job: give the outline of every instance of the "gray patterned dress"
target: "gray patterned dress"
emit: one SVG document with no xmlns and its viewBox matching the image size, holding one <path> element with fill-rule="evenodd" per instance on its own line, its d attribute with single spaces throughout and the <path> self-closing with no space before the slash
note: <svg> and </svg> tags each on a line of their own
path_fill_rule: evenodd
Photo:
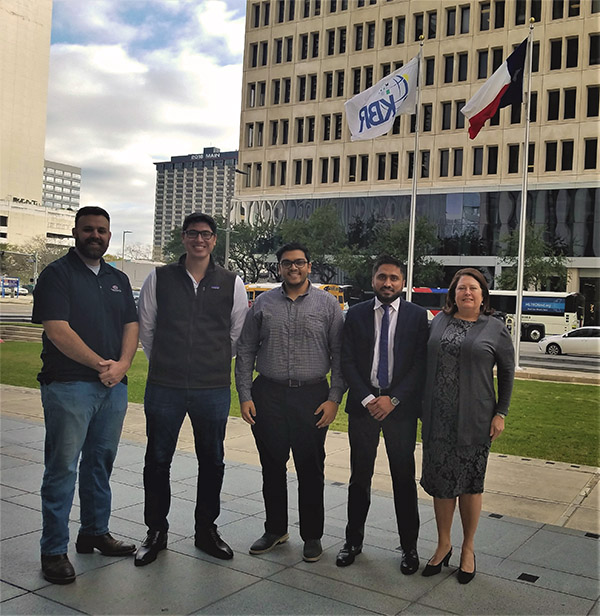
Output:
<svg viewBox="0 0 600 616">
<path fill-rule="evenodd" d="M 423 465 L 421 485 L 428 494 L 437 498 L 454 498 L 462 494 L 474 494 L 483 492 L 485 472 L 491 443 L 480 445 L 458 446 L 457 440 L 459 386 L 459 359 L 461 346 L 468 330 L 475 323 L 454 318 L 450 320 L 441 338 L 432 404 L 431 432 L 428 444 L 423 451 Z"/>
</svg>

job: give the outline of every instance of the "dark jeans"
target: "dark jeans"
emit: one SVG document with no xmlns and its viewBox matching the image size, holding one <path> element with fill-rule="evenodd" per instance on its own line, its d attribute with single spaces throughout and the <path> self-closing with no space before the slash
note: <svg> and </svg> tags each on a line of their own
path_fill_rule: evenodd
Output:
<svg viewBox="0 0 600 616">
<path fill-rule="evenodd" d="M 261 462 L 263 481 L 263 492 L 266 514 L 265 531 L 279 536 L 288 532 L 287 465 L 291 448 L 298 479 L 300 533 L 302 540 L 319 539 L 323 536 L 324 518 L 324 472 L 326 428 L 316 428 L 320 415 L 314 415 L 315 411 L 328 397 L 329 388 L 326 381 L 316 384 L 293 388 L 277 384 L 259 376 L 253 383 L 252 396 L 256 409 L 255 424 L 252 428 Z"/>
<path fill-rule="evenodd" d="M 354 545 L 362 544 L 364 536 L 364 528 L 370 504 L 370 490 L 380 433 L 383 433 L 392 479 L 395 509 L 401 546 L 405 551 L 416 547 L 419 528 L 419 519 L 415 473 L 414 451 L 416 438 L 416 417 L 402 417 L 402 409 L 397 409 L 380 422 L 371 417 L 367 411 L 350 413 L 348 427 L 351 455 L 351 475 L 349 489 L 348 512 L 348 523 L 346 529 L 346 541 Z"/>
<path fill-rule="evenodd" d="M 220 494 L 224 473 L 224 440 L 230 404 L 230 388 L 206 389 L 178 389 L 147 383 L 144 404 L 146 419 L 147 447 L 145 456 L 144 477 L 145 500 L 144 519 L 149 529 L 166 531 L 169 527 L 167 517 L 170 507 L 170 468 L 180 430 L 186 414 L 189 414 L 194 434 L 195 449 L 198 462 L 198 473 L 195 515 L 195 533 L 201 533 L 212 527 L 220 512 Z"/>
</svg>

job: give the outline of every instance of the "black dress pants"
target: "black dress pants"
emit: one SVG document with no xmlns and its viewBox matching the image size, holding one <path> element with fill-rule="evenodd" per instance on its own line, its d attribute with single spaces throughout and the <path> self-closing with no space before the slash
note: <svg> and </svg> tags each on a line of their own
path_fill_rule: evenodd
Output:
<svg viewBox="0 0 600 616">
<path fill-rule="evenodd" d="M 383 433 L 392 479 L 395 510 L 401 546 L 405 551 L 416 547 L 419 528 L 419 520 L 414 454 L 417 421 L 415 417 L 402 415 L 402 410 L 399 408 L 391 412 L 382 422 L 373 419 L 366 409 L 349 413 L 349 438 L 351 450 L 351 473 L 348 502 L 348 523 L 346 529 L 346 541 L 354 545 L 362 545 L 364 537 L 364 528 L 370 504 L 371 485 L 380 433 Z"/>
<path fill-rule="evenodd" d="M 252 428 L 261 462 L 263 481 L 263 492 L 266 514 L 265 531 L 283 536 L 288 530 L 287 465 L 291 448 L 298 479 L 300 534 L 304 541 L 322 538 L 324 522 L 324 472 L 326 428 L 317 428 L 316 424 L 322 415 L 314 415 L 317 408 L 328 398 L 329 388 L 327 381 L 293 388 L 278 384 L 260 376 L 253 383 L 252 396 L 256 409 L 255 424 Z"/>
</svg>

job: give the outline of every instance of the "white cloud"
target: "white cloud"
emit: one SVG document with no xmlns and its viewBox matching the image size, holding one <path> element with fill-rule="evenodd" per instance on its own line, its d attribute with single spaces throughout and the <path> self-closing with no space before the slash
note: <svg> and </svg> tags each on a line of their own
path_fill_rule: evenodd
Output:
<svg viewBox="0 0 600 616">
<path fill-rule="evenodd" d="M 82 205 L 99 204 L 111 212 L 113 236 L 112 252 L 119 252 L 123 229 L 134 231 L 127 241 L 151 245 L 154 208 L 155 168 L 153 163 L 178 155 L 201 152 L 204 147 L 215 146 L 224 151 L 238 149 L 244 18 L 220 0 L 201 2 L 178 2 L 99 0 L 84 2 L 77 0 L 56 0 L 49 86 L 46 155 L 47 159 L 82 166 Z M 143 9 L 143 14 L 134 11 L 136 7 Z"/>
</svg>

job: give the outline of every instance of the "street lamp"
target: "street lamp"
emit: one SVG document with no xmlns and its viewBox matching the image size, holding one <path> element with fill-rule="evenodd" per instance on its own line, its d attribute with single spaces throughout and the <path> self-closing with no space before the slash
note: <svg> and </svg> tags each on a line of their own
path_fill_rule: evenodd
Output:
<svg viewBox="0 0 600 616">
<path fill-rule="evenodd" d="M 125 248 L 125 238 L 126 234 L 128 234 L 132 233 L 132 231 L 126 230 L 122 232 L 122 253 L 121 268 L 122 272 L 124 268 Z"/>
</svg>

